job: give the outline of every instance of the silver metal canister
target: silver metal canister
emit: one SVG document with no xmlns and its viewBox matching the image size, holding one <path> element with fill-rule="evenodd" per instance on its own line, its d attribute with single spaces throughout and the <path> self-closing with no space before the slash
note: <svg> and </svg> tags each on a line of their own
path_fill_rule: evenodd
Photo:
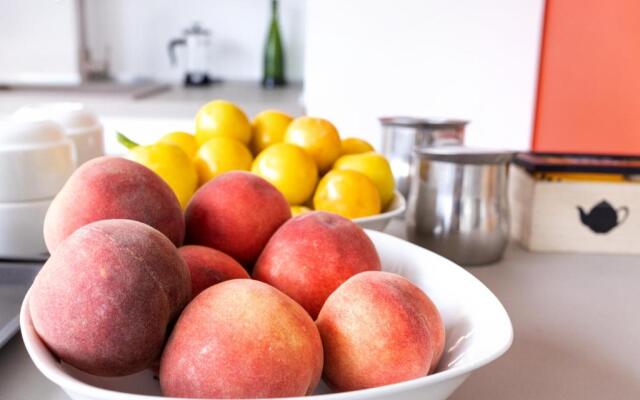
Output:
<svg viewBox="0 0 640 400">
<path fill-rule="evenodd" d="M 389 161 L 396 181 L 396 187 L 406 198 L 409 194 L 410 180 L 410 167 L 412 154 L 414 147 L 423 147 L 454 145 L 462 145 L 464 141 L 465 126 L 469 122 L 461 120 L 429 119 L 409 117 L 384 117 L 379 119 L 383 129 L 383 135 L 382 152 Z"/>
<path fill-rule="evenodd" d="M 508 164 L 515 153 L 507 151 L 492 151 L 453 146 L 453 147 L 415 148 L 411 174 L 411 184 L 408 207 L 406 215 L 407 237 L 411 241 L 463 265 L 477 265 L 491 263 L 501 259 L 509 239 L 509 210 L 507 194 L 507 174 Z"/>
</svg>

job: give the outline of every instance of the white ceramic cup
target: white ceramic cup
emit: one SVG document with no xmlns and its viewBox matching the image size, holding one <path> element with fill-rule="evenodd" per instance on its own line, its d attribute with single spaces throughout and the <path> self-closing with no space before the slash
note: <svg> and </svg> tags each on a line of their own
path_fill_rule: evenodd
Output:
<svg viewBox="0 0 640 400">
<path fill-rule="evenodd" d="M 72 141 L 66 137 L 63 128 L 58 124 L 48 120 L 38 120 L 28 121 L 8 120 L 0 122 L 0 203 L 7 202 L 18 202 L 50 199 L 55 196 L 75 169 L 75 149 Z"/>
</svg>

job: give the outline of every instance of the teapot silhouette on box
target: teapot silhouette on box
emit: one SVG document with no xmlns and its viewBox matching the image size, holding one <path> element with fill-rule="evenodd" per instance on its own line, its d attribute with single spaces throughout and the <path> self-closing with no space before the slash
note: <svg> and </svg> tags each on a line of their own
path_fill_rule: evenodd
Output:
<svg viewBox="0 0 640 400">
<path fill-rule="evenodd" d="M 623 223 L 629 215 L 629 211 L 628 207 L 624 206 L 614 209 L 607 201 L 603 200 L 592 208 L 588 213 L 581 207 L 577 205 L 580 215 L 580 219 L 582 223 L 591 229 L 594 233 L 607 233 L 617 226 Z"/>
</svg>

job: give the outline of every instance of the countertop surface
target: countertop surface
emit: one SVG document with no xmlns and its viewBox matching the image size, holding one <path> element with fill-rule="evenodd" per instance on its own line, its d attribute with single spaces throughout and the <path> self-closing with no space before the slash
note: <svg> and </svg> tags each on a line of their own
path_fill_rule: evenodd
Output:
<svg viewBox="0 0 640 400">
<path fill-rule="evenodd" d="M 531 253 L 512 243 L 501 262 L 493 265 L 468 269 L 497 295 L 506 308 L 512 320 L 515 332 L 513 346 L 504 356 L 473 374 L 449 399 L 455 400 L 560 399 L 600 400 L 605 399 L 635 399 L 640 397 L 640 320 L 638 312 L 640 301 L 640 256 L 553 254 Z M 70 400 L 63 392 L 41 375 L 29 359 L 20 336 L 16 335 L 0 352 L 0 400 Z M 403 225 L 394 220 L 387 231 L 402 237 Z"/>
<path fill-rule="evenodd" d="M 229 81 L 202 88 L 189 88 L 156 84 L 139 87 L 111 84 L 90 84 L 80 88 L 33 88 L 0 90 L 0 115 L 10 114 L 21 106 L 37 103 L 67 101 L 84 103 L 102 117 L 135 118 L 170 118 L 174 119 L 193 118 L 200 106 L 213 99 L 225 99 L 239 104 L 251 116 L 267 107 L 274 108 L 296 115 L 302 114 L 302 84 L 293 83 L 283 88 L 264 89 L 256 82 Z"/>
</svg>

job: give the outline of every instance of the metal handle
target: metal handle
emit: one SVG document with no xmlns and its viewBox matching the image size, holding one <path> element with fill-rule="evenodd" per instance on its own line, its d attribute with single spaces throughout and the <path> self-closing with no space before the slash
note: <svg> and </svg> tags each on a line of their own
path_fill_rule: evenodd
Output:
<svg viewBox="0 0 640 400">
<path fill-rule="evenodd" d="M 186 41 L 183 37 L 178 39 L 174 39 L 169 42 L 168 49 L 169 58 L 171 62 L 171 65 L 174 66 L 177 64 L 177 58 L 175 53 L 175 49 L 177 46 L 186 45 Z"/>
</svg>

